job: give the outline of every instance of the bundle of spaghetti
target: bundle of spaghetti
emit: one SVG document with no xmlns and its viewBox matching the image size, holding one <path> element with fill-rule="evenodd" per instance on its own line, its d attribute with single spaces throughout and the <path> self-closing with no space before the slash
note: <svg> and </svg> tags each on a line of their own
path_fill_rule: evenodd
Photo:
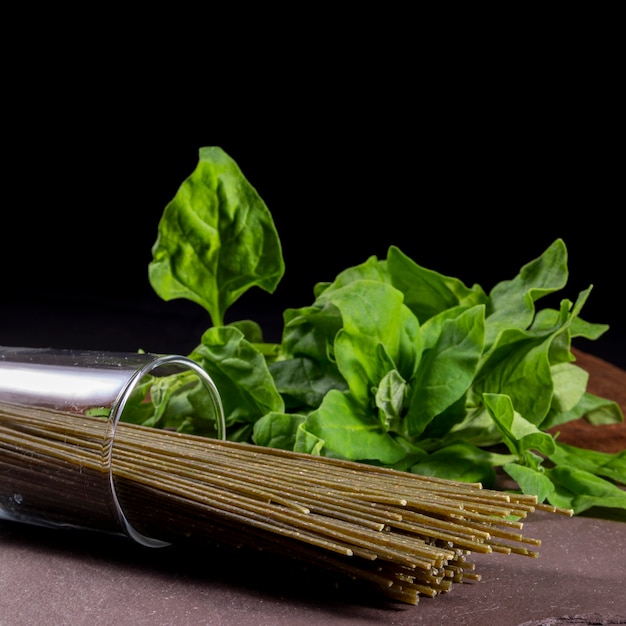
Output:
<svg viewBox="0 0 626 626">
<path fill-rule="evenodd" d="M 537 557 L 540 540 L 523 535 L 523 520 L 537 508 L 570 516 L 573 512 L 538 502 L 533 496 L 482 488 L 481 484 L 429 477 L 367 464 L 187 434 L 119 422 L 110 453 L 110 466 L 103 464 L 102 419 L 45 409 L 2 405 L 0 409 L 0 472 L 11 481 L 15 493 L 37 493 L 37 505 L 46 511 L 50 520 L 61 524 L 70 511 L 72 523 L 84 516 L 87 526 L 105 518 L 109 506 L 103 473 L 112 478 L 118 502 L 128 522 L 142 535 L 170 543 L 193 542 L 258 549 L 300 561 L 370 585 L 392 600 L 416 605 L 421 595 L 432 597 L 451 589 L 454 583 L 480 580 L 469 557 L 472 553 L 502 553 Z M 98 527 L 107 530 L 105 522 Z"/>
</svg>

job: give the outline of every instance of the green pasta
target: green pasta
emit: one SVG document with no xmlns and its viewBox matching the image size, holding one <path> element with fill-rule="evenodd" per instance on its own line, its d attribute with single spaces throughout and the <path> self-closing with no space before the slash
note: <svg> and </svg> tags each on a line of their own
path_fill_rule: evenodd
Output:
<svg viewBox="0 0 626 626">
<path fill-rule="evenodd" d="M 50 409 L 3 404 L 0 408 L 0 463 L 5 493 L 20 494 L 19 502 L 0 502 L 0 508 L 17 519 L 26 505 L 25 521 L 35 515 L 52 525 L 70 525 L 110 532 L 121 530 L 111 500 L 113 494 L 128 524 L 141 535 L 168 544 L 190 542 L 262 549 L 313 565 L 374 587 L 381 595 L 400 603 L 417 604 L 420 596 L 434 597 L 451 589 L 454 583 L 480 580 L 468 556 L 474 553 L 503 553 L 536 557 L 539 540 L 522 535 L 523 519 L 538 509 L 572 516 L 572 511 L 538 503 L 532 496 L 485 489 L 479 484 L 421 476 L 371 465 L 146 427 L 122 422 L 117 424 L 112 445 L 102 440 L 104 419 Z"/>
</svg>

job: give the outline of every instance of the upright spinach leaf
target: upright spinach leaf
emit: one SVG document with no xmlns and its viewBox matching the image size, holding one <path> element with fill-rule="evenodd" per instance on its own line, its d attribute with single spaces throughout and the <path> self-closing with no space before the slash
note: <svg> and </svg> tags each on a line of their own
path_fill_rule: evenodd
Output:
<svg viewBox="0 0 626 626">
<path fill-rule="evenodd" d="M 479 285 L 475 285 L 471 288 L 466 287 L 462 281 L 456 278 L 446 276 L 433 270 L 424 268 L 411 259 L 394 245 L 388 249 L 387 268 L 392 284 L 404 294 L 404 301 L 417 317 L 421 324 L 432 317 L 448 309 L 461 305 L 468 307 L 478 304 L 484 304 L 487 300 L 485 293 Z"/>
<path fill-rule="evenodd" d="M 414 378 L 410 380 L 412 388 L 406 419 L 406 429 L 409 436 L 414 438 L 420 435 L 433 419 L 445 411 L 464 395 L 473 381 L 482 351 L 484 340 L 484 305 L 477 305 L 465 311 L 455 318 L 445 320 L 437 341 L 433 347 L 425 351 Z"/>
<path fill-rule="evenodd" d="M 567 281 L 567 253 L 565 245 L 562 239 L 557 239 L 542 255 L 523 266 L 518 274 L 514 279 L 500 282 L 489 292 L 489 301 L 487 314 L 489 322 L 487 328 L 486 342 L 487 346 L 494 342 L 499 332 L 505 329 L 514 328 L 527 329 L 533 320 L 535 309 L 534 304 L 540 298 L 563 288 Z"/>
<path fill-rule="evenodd" d="M 371 405 L 372 391 L 390 370 L 396 369 L 405 380 L 411 379 L 420 359 L 421 349 L 418 320 L 403 303 L 402 293 L 386 283 L 367 280 L 358 280 L 332 292 L 327 296 L 341 313 L 342 327 L 335 337 L 334 351 L 338 369 L 343 375 L 354 398 L 365 406 Z"/>
<path fill-rule="evenodd" d="M 257 286 L 272 294 L 284 274 L 284 264 L 280 242 L 269 210 L 257 192 L 246 179 L 235 162 L 218 147 L 201 148 L 199 161 L 195 170 L 182 184 L 172 201 L 166 206 L 158 227 L 158 236 L 152 250 L 153 259 L 149 266 L 149 280 L 156 293 L 164 300 L 183 298 L 196 302 L 208 311 L 214 326 L 223 326 L 225 312 L 243 293 L 253 286 Z"/>
</svg>

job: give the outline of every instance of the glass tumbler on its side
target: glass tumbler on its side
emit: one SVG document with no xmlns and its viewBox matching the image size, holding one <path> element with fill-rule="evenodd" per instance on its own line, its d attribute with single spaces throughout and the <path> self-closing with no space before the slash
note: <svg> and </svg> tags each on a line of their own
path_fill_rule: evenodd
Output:
<svg viewBox="0 0 626 626">
<path fill-rule="evenodd" d="M 209 375 L 195 362 L 184 356 L 4 347 L 0 346 L 0 518 L 44 526 L 81 528 L 125 535 L 144 545 L 157 547 L 168 543 L 137 530 L 120 503 L 116 489 L 116 476 L 112 470 L 117 429 L 120 422 L 156 424 L 169 414 L 201 420 L 211 437 L 225 439 L 224 415 L 219 393 Z"/>
</svg>

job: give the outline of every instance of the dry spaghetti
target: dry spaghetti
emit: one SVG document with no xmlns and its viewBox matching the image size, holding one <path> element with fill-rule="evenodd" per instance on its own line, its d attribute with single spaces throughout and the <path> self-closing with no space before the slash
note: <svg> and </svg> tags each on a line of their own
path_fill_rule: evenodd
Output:
<svg viewBox="0 0 626 626">
<path fill-rule="evenodd" d="M 523 535 L 523 519 L 537 508 L 571 516 L 571 511 L 540 504 L 531 496 L 484 489 L 481 485 L 422 476 L 364 464 L 120 423 L 117 427 L 111 451 L 103 450 L 101 418 L 17 405 L 0 406 L 0 470 L 5 491 L 15 495 L 0 504 L 0 511 L 18 520 L 25 507 L 53 525 L 81 526 L 107 531 L 119 530 L 111 513 L 111 484 L 126 521 L 141 535 L 169 543 L 196 542 L 255 548 L 294 558 L 371 585 L 392 600 L 416 605 L 421 595 L 432 597 L 449 590 L 454 583 L 479 580 L 469 554 L 498 552 L 536 557 L 540 541 Z"/>
</svg>

